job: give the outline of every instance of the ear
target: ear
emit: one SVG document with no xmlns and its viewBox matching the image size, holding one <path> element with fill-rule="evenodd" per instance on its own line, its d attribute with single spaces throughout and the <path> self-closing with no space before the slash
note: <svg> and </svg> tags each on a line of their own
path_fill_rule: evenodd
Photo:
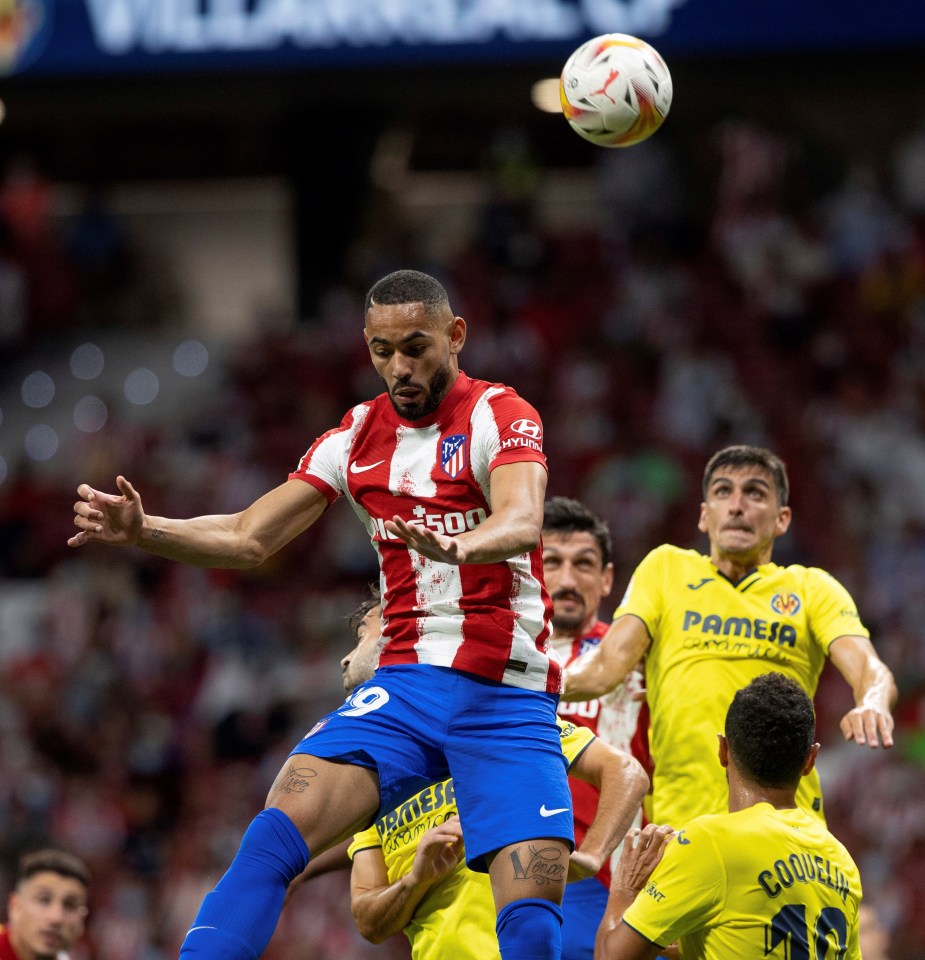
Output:
<svg viewBox="0 0 925 960">
<path fill-rule="evenodd" d="M 451 354 L 458 354 L 462 349 L 464 345 L 466 337 L 466 324 L 463 318 L 459 317 L 454 317 L 450 335 L 450 350 Z"/>
<path fill-rule="evenodd" d="M 720 764 L 723 768 L 727 768 L 729 765 L 729 757 L 728 742 L 726 738 L 723 734 L 717 734 L 718 738 L 718 755 Z"/>
<path fill-rule="evenodd" d="M 706 515 L 707 505 L 705 502 L 701 502 L 700 507 L 700 513 L 698 523 L 698 530 L 702 533 L 707 533 L 708 531 Z"/>
<path fill-rule="evenodd" d="M 804 765 L 802 772 L 802 776 L 806 776 L 811 772 L 814 767 L 820 747 L 820 743 L 817 742 L 812 745 Z"/>
<path fill-rule="evenodd" d="M 789 528 L 792 517 L 792 509 L 788 506 L 784 506 L 779 509 L 776 527 L 776 534 L 779 536 L 785 533 Z"/>
<path fill-rule="evenodd" d="M 602 575 L 602 596 L 605 597 L 610 595 L 613 586 L 614 574 L 614 567 L 613 563 L 608 563 L 604 569 Z"/>
</svg>

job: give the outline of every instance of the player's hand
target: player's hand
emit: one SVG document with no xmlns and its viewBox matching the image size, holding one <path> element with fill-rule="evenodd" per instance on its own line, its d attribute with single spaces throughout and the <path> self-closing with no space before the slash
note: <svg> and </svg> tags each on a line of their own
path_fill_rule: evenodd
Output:
<svg viewBox="0 0 925 960">
<path fill-rule="evenodd" d="M 619 860 L 613 875 L 611 886 L 612 891 L 625 891 L 631 899 L 644 888 L 649 877 L 663 855 L 666 847 L 675 835 L 674 829 L 667 825 L 648 824 L 641 829 L 634 827 L 627 832 Z"/>
<path fill-rule="evenodd" d="M 133 545 L 138 543 L 143 527 L 145 516 L 139 495 L 123 476 L 117 476 L 116 483 L 121 494 L 110 494 L 95 490 L 86 484 L 81 484 L 76 491 L 82 499 L 74 504 L 74 524 L 81 531 L 68 540 L 68 546 L 78 547 L 92 541 L 113 545 Z"/>
<path fill-rule="evenodd" d="M 568 868 L 567 883 L 585 879 L 598 873 L 603 865 L 601 858 L 576 849 L 570 855 Z"/>
<path fill-rule="evenodd" d="M 435 883 L 447 876 L 459 863 L 464 851 L 461 825 L 458 817 L 453 816 L 443 823 L 431 828 L 422 835 L 415 856 L 411 872 L 415 881 Z"/>
<path fill-rule="evenodd" d="M 840 727 L 846 741 L 853 740 L 860 745 L 867 745 L 874 750 L 882 743 L 884 748 L 893 747 L 893 736 L 894 720 L 889 712 L 875 707 L 861 705 L 849 711 L 840 721 Z"/>
<path fill-rule="evenodd" d="M 440 534 L 420 524 L 407 522 L 397 515 L 390 521 L 385 521 L 386 529 L 401 539 L 410 548 L 432 560 L 457 566 L 465 561 L 462 547 L 455 538 Z"/>
</svg>

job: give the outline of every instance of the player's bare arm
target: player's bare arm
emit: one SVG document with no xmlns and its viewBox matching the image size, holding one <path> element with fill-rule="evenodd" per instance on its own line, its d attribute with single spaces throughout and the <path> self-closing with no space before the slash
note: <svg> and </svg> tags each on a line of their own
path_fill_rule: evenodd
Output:
<svg viewBox="0 0 925 960">
<path fill-rule="evenodd" d="M 897 690 L 893 674 L 878 656 L 870 640 L 860 636 L 844 636 L 834 640 L 829 649 L 830 659 L 851 687 L 856 706 L 839 721 L 844 738 L 875 749 L 882 743 L 884 748 L 892 748 L 894 720 L 891 712 L 897 698 Z"/>
<path fill-rule="evenodd" d="M 597 934 L 594 956 L 596 960 L 652 960 L 662 952 L 659 948 L 622 922 L 623 914 L 646 884 L 652 872 L 661 860 L 667 845 L 674 836 L 674 830 L 668 825 L 647 824 L 643 829 L 633 828 L 626 834 L 621 855 L 613 875 L 607 908 Z"/>
<path fill-rule="evenodd" d="M 641 764 L 628 754 L 596 738 L 570 767 L 569 773 L 597 787 L 600 793 L 595 818 L 589 826 L 581 845 L 570 856 L 568 882 L 579 880 L 597 873 L 609 858 L 631 825 L 639 809 L 649 784 L 649 778 Z"/>
<path fill-rule="evenodd" d="M 78 488 L 80 499 L 74 506 L 74 521 L 80 532 L 67 542 L 75 548 L 93 542 L 116 546 L 135 545 L 152 554 L 199 566 L 244 569 L 259 565 L 318 519 L 327 507 L 327 500 L 315 487 L 300 480 L 290 480 L 270 491 L 240 513 L 177 519 L 149 516 L 144 511 L 140 495 L 126 479 L 120 476 L 117 480 L 119 494 L 104 493 L 82 483 Z"/>
<path fill-rule="evenodd" d="M 565 669 L 562 699 L 566 701 L 588 700 L 603 696 L 623 682 L 644 656 L 650 645 L 649 634 L 644 624 L 638 617 L 628 614 L 613 622 L 599 644 L 578 658 Z"/>
<path fill-rule="evenodd" d="M 540 463 L 525 461 L 498 466 L 491 472 L 491 515 L 474 529 L 455 536 L 441 535 L 421 525 L 408 523 L 397 516 L 386 522 L 387 529 L 398 536 L 411 548 L 432 560 L 457 565 L 464 563 L 475 564 L 499 562 L 535 549 L 540 542 L 547 477 L 546 469 Z"/>
<path fill-rule="evenodd" d="M 364 938 L 374 943 L 381 943 L 407 926 L 419 904 L 434 885 L 449 875 L 459 862 L 463 854 L 462 831 L 458 818 L 454 817 L 424 832 L 419 843 L 411 871 L 393 883 L 389 882 L 385 860 L 380 848 L 359 851 L 355 854 L 351 877 L 351 907 L 358 930 Z"/>
</svg>

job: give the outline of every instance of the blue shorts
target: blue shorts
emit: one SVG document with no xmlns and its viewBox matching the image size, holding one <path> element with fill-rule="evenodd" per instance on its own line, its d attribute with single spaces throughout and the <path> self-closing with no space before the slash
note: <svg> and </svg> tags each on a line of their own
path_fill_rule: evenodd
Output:
<svg viewBox="0 0 925 960">
<path fill-rule="evenodd" d="M 608 890 L 597 877 L 593 876 L 566 885 L 562 903 L 563 919 L 561 960 L 592 960 L 596 934 L 604 915 L 608 899 Z"/>
<path fill-rule="evenodd" d="M 378 772 L 380 787 L 380 813 L 389 811 L 428 784 L 452 776 L 463 830 L 468 865 L 474 870 L 487 871 L 485 856 L 511 843 L 544 838 L 561 839 L 574 846 L 571 798 L 556 718 L 557 695 L 504 685 L 453 669 L 429 665 L 415 664 L 380 668 L 370 680 L 358 686 L 343 706 L 324 717 L 291 752 L 370 767 Z"/>
</svg>

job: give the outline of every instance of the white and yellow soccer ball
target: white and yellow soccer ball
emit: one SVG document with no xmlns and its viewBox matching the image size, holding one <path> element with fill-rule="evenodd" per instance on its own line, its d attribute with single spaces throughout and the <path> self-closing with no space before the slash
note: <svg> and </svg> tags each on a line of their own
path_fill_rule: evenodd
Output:
<svg viewBox="0 0 925 960">
<path fill-rule="evenodd" d="M 667 115 L 672 101 L 672 81 L 667 65 L 657 51 L 648 43 L 630 35 L 611 33 L 590 39 L 577 48 L 568 59 L 561 73 L 559 87 L 562 110 L 569 124 L 582 137 L 594 144 L 606 147 L 627 147 L 646 139 L 659 128 Z"/>
</svg>

